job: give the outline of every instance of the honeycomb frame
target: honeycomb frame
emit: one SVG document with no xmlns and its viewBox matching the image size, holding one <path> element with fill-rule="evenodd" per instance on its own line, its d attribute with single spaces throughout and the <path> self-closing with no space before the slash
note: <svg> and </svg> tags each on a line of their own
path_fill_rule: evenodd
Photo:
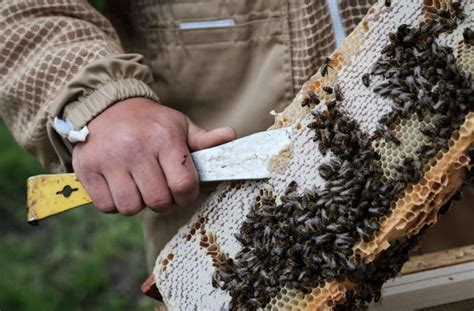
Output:
<svg viewBox="0 0 474 311">
<path fill-rule="evenodd" d="M 229 297 L 223 290 L 211 289 L 206 291 L 186 292 L 189 287 L 172 284 L 179 280 L 180 272 L 173 272 L 187 264 L 193 265 L 195 281 L 184 280 L 190 284 L 211 283 L 209 272 L 219 265 L 219 256 L 235 256 L 239 248 L 237 242 L 230 237 L 236 230 L 245 207 L 257 197 L 257 201 L 265 193 L 276 197 L 283 192 L 283 185 L 292 166 L 288 163 L 297 156 L 298 144 L 294 143 L 291 148 L 272 164 L 275 182 L 235 182 L 223 183 L 191 221 L 168 244 L 158 257 L 154 273 L 160 291 L 169 307 L 178 309 L 194 300 L 190 308 L 217 309 L 228 306 Z M 428 165 L 420 181 L 406 188 L 402 197 L 398 199 L 390 215 L 382 219 L 380 229 L 370 241 L 357 243 L 353 249 L 366 263 L 370 263 L 391 246 L 389 241 L 416 235 L 426 226 L 436 223 L 439 210 L 463 184 L 467 168 L 472 167 L 466 151 L 474 143 L 474 113 L 469 113 L 458 131 L 452 134 L 449 144 L 449 149 L 438 152 Z M 400 3 L 394 0 L 390 9 L 386 7 L 384 1 L 379 1 L 345 41 L 339 49 L 330 56 L 333 62 L 328 74 L 324 78 L 319 71 L 308 81 L 290 105 L 282 112 L 275 115 L 275 125 L 270 129 L 292 126 L 297 140 L 309 140 L 305 131 L 308 120 L 309 109 L 300 106 L 309 90 L 315 92 L 321 100 L 330 100 L 322 88 L 339 82 L 344 70 L 346 79 L 352 79 L 352 88 L 348 92 L 348 97 L 356 97 L 355 101 L 372 100 L 380 104 L 374 117 L 365 120 L 361 115 L 375 106 L 356 108 L 344 107 L 349 116 L 360 121 L 364 131 L 373 132 L 378 118 L 389 109 L 372 95 L 354 96 L 354 89 L 362 87 L 357 77 L 369 67 L 355 69 L 363 47 L 374 40 L 370 34 L 376 31 L 386 33 L 381 25 L 385 22 L 393 29 L 398 26 L 396 19 L 390 19 L 399 12 L 412 24 L 422 23 L 433 17 L 437 10 L 448 10 L 452 5 L 451 1 L 426 0 L 421 3 Z M 265 309 L 270 310 L 329 310 L 345 299 L 347 293 L 356 287 L 348 280 L 327 282 L 321 287 L 315 288 L 309 295 L 286 287 L 273 297 Z M 458 29 L 448 36 L 456 37 L 459 66 L 470 72 L 474 62 L 472 46 L 463 45 Z M 232 205 L 239 211 L 212 217 L 212 209 L 239 200 L 238 192 L 247 192 L 247 201 Z M 237 224 L 229 231 L 214 225 L 214 222 L 227 217 L 230 222 L 237 220 Z M 400 124 L 395 133 L 413 132 L 419 125 Z M 207 219 L 199 229 L 199 235 L 189 234 L 199 219 Z M 393 151 L 388 158 L 396 154 L 399 160 L 412 150 Z M 407 136 L 405 141 L 417 141 L 420 136 L 415 134 Z M 186 248 L 178 244 L 184 239 L 195 246 Z M 474 5 L 473 1 L 466 1 L 467 11 L 472 12 Z M 465 23 L 471 26 L 474 22 L 471 13 Z M 385 165 L 387 176 L 393 176 L 389 165 Z M 173 253 L 173 261 L 168 260 L 164 270 L 163 263 Z M 177 262 L 175 257 L 183 254 L 184 261 Z M 322 182 L 318 176 L 312 176 L 318 182 Z M 397 148 L 389 143 L 391 151 Z M 386 164 L 391 161 L 381 157 Z M 307 168 L 307 174 L 315 174 Z M 203 266 L 205 261 L 207 257 L 208 266 Z M 195 252 L 196 244 L 201 246 Z M 329 157 L 321 157 L 322 162 Z M 376 149 L 384 149 L 378 145 Z"/>
</svg>

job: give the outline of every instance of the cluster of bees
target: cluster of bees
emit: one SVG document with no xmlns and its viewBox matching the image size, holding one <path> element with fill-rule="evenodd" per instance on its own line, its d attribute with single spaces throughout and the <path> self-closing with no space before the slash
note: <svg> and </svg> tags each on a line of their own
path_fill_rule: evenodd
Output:
<svg viewBox="0 0 474 311">
<path fill-rule="evenodd" d="M 440 33 L 451 29 L 449 23 L 435 22 L 431 21 L 416 29 L 412 29 L 406 25 L 399 26 L 398 31 L 389 35 L 390 43 L 382 51 L 383 56 L 376 62 L 371 71 L 371 75 L 380 75 L 385 79 L 372 90 L 383 97 L 391 99 L 392 111 L 381 118 L 380 124 L 374 134 L 375 138 L 383 137 L 399 146 L 400 142 L 390 130 L 401 119 L 415 113 L 421 122 L 428 116 L 431 121 L 429 125 L 421 129 L 422 133 L 430 138 L 430 143 L 421 147 L 418 151 L 418 160 L 411 158 L 405 159 L 406 163 L 395 169 L 402 169 L 408 166 L 415 166 L 417 169 L 410 169 L 414 180 L 420 178 L 413 172 L 423 165 L 418 161 L 428 160 L 440 150 L 448 148 L 448 142 L 453 132 L 462 123 L 467 112 L 472 111 L 474 107 L 474 101 L 470 71 L 466 73 L 459 71 L 452 48 L 438 45 L 435 39 Z M 367 76 L 363 76 L 363 84 L 367 83 Z M 467 27 L 464 33 L 472 31 Z"/>
<path fill-rule="evenodd" d="M 391 241 L 388 249 L 384 251 L 372 262 L 358 268 L 361 269 L 357 279 L 353 277 L 352 280 L 357 282 L 357 287 L 346 292 L 344 301 L 338 304 L 334 307 L 334 311 L 367 310 L 366 302 L 370 302 L 371 297 L 373 296 L 374 288 L 381 288 L 385 281 L 389 278 L 395 277 L 401 269 L 404 263 L 408 260 L 410 251 L 420 242 L 423 231 L 412 237 L 399 240 Z M 375 300 L 379 299 L 381 293 L 377 290 Z"/>
<path fill-rule="evenodd" d="M 365 264 L 358 254 L 353 254 L 353 246 L 360 241 L 369 242 L 379 229 L 381 217 L 389 216 L 404 188 L 421 178 L 426 162 L 441 150 L 448 148 L 448 141 L 454 131 L 458 129 L 467 113 L 474 110 L 474 91 L 470 73 L 464 73 L 459 69 L 452 49 L 438 44 L 435 40 L 440 33 L 451 30 L 464 18 L 456 4 L 449 15 L 441 12 L 437 21 L 429 21 L 415 29 L 401 24 L 395 33 L 389 33 L 389 44 L 383 48 L 382 55 L 370 72 L 362 77 L 363 84 L 370 88 L 372 76 L 381 76 L 383 81 L 373 86 L 373 91 L 391 102 L 392 110 L 381 118 L 380 125 L 372 135 L 362 132 L 357 122 L 346 116 L 339 107 L 345 96 L 338 84 L 323 89 L 332 99 L 323 101 L 327 109 L 312 109 L 313 121 L 307 125 L 314 133 L 314 138 L 321 153 L 331 152 L 335 159 L 319 166 L 319 174 L 326 182 L 323 188 L 299 193 L 297 185 L 293 180 L 278 201 L 271 192 L 261 197 L 251 209 L 236 237 L 243 247 L 234 259 L 223 256 L 213 277 L 213 285 L 229 292 L 233 309 L 252 310 L 265 306 L 284 287 L 296 289 L 306 294 L 332 280 L 352 282 L 355 288 L 347 293 L 345 302 L 337 306 L 336 310 L 354 309 L 380 297 L 380 288 L 385 281 L 398 273 L 409 252 L 419 242 L 419 236 L 390 242 L 391 246 L 372 263 Z M 408 157 L 392 168 L 399 172 L 396 179 L 385 177 L 380 161 L 380 156 L 373 148 L 374 141 L 383 139 L 396 145 L 401 144 L 393 130 L 395 124 L 414 115 L 423 121 L 429 115 L 430 125 L 420 130 L 429 138 L 429 143 L 422 146 L 412 157 Z M 323 102 L 313 91 L 309 91 L 301 106 L 318 106 Z M 468 27 L 464 32 L 465 43 L 470 45 L 472 32 Z M 332 60 L 327 59 L 321 73 L 327 74 Z"/>
</svg>

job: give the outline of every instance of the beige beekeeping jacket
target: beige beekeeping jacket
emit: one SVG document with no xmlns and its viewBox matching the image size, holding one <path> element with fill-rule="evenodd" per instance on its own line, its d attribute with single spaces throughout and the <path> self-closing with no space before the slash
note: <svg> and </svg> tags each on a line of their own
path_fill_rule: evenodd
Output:
<svg viewBox="0 0 474 311">
<path fill-rule="evenodd" d="M 269 110 L 280 110 L 288 104 L 305 81 L 315 72 L 323 59 L 336 47 L 330 15 L 326 0 L 163 0 L 109 1 L 105 11 L 106 19 L 84 0 L 3 0 L 0 5 L 0 115 L 18 142 L 24 149 L 38 158 L 45 167 L 54 172 L 71 170 L 71 145 L 53 130 L 50 121 L 55 115 L 70 120 L 76 129 L 80 129 L 99 113 L 116 102 L 131 97 L 147 97 L 182 111 L 203 127 L 232 126 L 242 135 L 265 129 L 272 121 Z M 159 216 L 146 212 L 144 218 L 150 263 L 171 234 L 194 210 L 190 207 Z M 357 24 L 375 0 L 339 0 L 343 25 L 347 34 Z M 217 20 L 232 19 L 236 26 L 216 28 L 180 30 L 179 25 L 184 22 Z"/>
</svg>

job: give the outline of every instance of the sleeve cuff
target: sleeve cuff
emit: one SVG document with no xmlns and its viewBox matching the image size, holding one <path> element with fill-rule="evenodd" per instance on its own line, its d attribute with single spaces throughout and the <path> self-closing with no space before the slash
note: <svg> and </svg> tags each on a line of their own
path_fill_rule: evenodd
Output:
<svg viewBox="0 0 474 311">
<path fill-rule="evenodd" d="M 50 141 L 59 158 L 62 171 L 72 171 L 72 152 L 73 146 L 64 135 L 60 135 L 52 126 L 55 117 L 69 120 L 75 130 L 79 130 L 104 110 L 119 101 L 134 97 L 144 97 L 159 102 L 158 97 L 149 85 L 153 81 L 151 72 L 147 66 L 141 63 L 143 58 L 140 54 L 121 54 L 107 57 L 95 61 L 85 66 L 63 89 L 61 93 L 48 110 L 50 120 L 47 124 L 47 130 Z"/>
<path fill-rule="evenodd" d="M 120 79 L 122 80 L 109 81 L 91 93 L 86 97 L 80 99 L 74 102 L 69 103 L 64 109 L 63 118 L 68 120 L 73 124 L 76 129 L 82 128 L 84 126 L 96 116 L 113 104 L 119 101 L 134 97 L 145 97 L 153 100 L 158 101 L 158 98 L 152 89 L 143 81 L 135 79 Z"/>
</svg>

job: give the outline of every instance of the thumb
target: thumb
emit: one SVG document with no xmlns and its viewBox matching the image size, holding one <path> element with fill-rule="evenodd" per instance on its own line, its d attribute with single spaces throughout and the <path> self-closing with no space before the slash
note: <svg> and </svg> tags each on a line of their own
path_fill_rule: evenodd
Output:
<svg viewBox="0 0 474 311">
<path fill-rule="evenodd" d="M 234 129 L 230 127 L 225 127 L 219 128 L 209 131 L 204 130 L 196 125 L 190 120 L 188 118 L 188 135 L 187 139 L 189 148 L 193 151 L 208 148 L 231 141 L 236 139 L 236 133 Z"/>
</svg>

